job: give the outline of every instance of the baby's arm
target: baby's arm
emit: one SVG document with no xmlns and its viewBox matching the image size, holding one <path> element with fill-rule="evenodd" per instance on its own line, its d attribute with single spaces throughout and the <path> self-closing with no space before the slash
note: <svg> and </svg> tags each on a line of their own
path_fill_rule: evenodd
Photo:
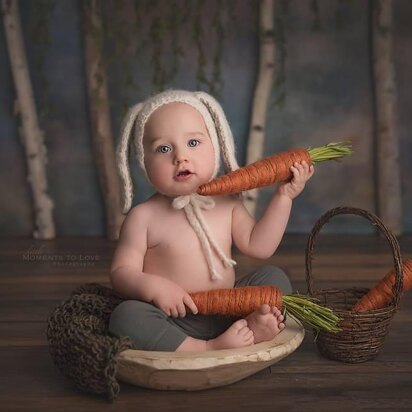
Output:
<svg viewBox="0 0 412 412">
<path fill-rule="evenodd" d="M 124 222 L 121 231 L 118 245 L 114 255 L 111 267 L 110 279 L 113 289 L 126 298 L 142 300 L 153 304 L 164 311 L 169 316 L 177 317 L 179 316 L 184 317 L 186 314 L 185 304 L 189 307 L 193 313 L 197 313 L 197 308 L 190 296 L 186 291 L 174 282 L 159 275 L 143 272 L 143 267 L 144 257 L 147 250 L 148 214 L 147 208 L 137 206 L 129 213 Z"/>
<path fill-rule="evenodd" d="M 289 218 L 292 205 L 292 200 L 302 192 L 308 179 L 313 175 L 314 171 L 313 166 L 309 166 L 305 161 L 300 164 L 296 163 L 291 168 L 293 175 L 292 181 L 280 183 L 265 212 L 260 220 L 257 223 L 240 201 L 233 209 L 232 233 L 234 242 L 240 251 L 249 256 L 264 259 L 273 255 L 279 245 L 285 231 Z"/>
</svg>

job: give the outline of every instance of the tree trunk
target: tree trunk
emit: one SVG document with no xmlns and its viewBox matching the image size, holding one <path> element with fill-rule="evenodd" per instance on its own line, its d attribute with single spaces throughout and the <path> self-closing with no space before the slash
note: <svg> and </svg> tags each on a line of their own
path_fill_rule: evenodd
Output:
<svg viewBox="0 0 412 412">
<path fill-rule="evenodd" d="M 376 113 L 375 125 L 377 145 L 377 169 L 378 212 L 381 218 L 394 233 L 398 235 L 402 233 L 402 205 L 400 179 L 399 150 L 398 134 L 396 128 L 396 93 L 392 49 L 392 0 L 374 0 L 373 5 L 373 60 Z"/>
<path fill-rule="evenodd" d="M 254 95 L 250 128 L 249 132 L 246 163 L 249 164 L 258 160 L 263 157 L 267 108 L 272 89 L 274 73 L 275 46 L 274 29 L 274 0 L 261 0 L 260 5 L 260 16 L 259 20 L 260 36 L 260 56 L 259 73 Z M 254 189 L 247 192 L 244 198 L 244 204 L 253 216 L 256 211 L 256 207 L 258 196 L 258 190 Z"/>
<path fill-rule="evenodd" d="M 25 150 L 28 168 L 28 180 L 30 184 L 34 203 L 35 217 L 35 229 L 32 236 L 39 239 L 51 239 L 55 237 L 55 229 L 52 212 L 54 205 L 48 193 L 48 188 L 46 170 L 47 159 L 43 133 L 40 129 L 33 95 L 22 32 L 18 4 L 18 0 L 2 0 L 2 11 L 10 61 L 17 97 L 17 104 L 21 116 L 22 126 L 20 133 Z"/>
<path fill-rule="evenodd" d="M 89 102 L 93 143 L 99 178 L 105 205 L 107 232 L 108 239 L 118 239 L 120 228 L 124 218 L 121 212 L 120 187 L 115 161 L 115 153 L 111 129 L 110 111 L 108 99 L 108 93 L 107 78 L 103 60 L 102 46 L 103 42 L 103 32 L 100 1 L 96 0 L 88 0 L 83 2 L 84 31 L 85 45 L 85 65 Z"/>
</svg>

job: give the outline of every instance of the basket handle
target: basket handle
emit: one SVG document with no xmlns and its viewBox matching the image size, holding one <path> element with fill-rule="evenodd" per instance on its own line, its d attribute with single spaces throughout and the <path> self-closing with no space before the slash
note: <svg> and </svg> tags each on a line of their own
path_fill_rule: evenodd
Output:
<svg viewBox="0 0 412 412">
<path fill-rule="evenodd" d="M 367 219 L 381 231 L 385 236 L 392 250 L 393 255 L 396 279 L 393 288 L 393 301 L 390 303 L 397 307 L 401 296 L 403 285 L 403 281 L 402 264 L 399 244 L 396 238 L 380 219 L 374 214 L 362 209 L 353 207 L 338 207 L 333 209 L 332 209 L 322 215 L 315 224 L 311 232 L 307 242 L 305 262 L 306 268 L 306 278 L 309 294 L 313 296 L 314 292 L 312 272 L 312 264 L 314 247 L 316 238 L 322 226 L 328 222 L 333 217 L 337 215 L 346 214 L 358 215 Z"/>
</svg>

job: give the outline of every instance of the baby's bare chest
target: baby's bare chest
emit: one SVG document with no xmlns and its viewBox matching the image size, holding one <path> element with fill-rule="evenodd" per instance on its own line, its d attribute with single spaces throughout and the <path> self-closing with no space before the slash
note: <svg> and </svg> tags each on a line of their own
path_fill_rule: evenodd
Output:
<svg viewBox="0 0 412 412">
<path fill-rule="evenodd" d="M 190 223 L 183 210 L 173 210 L 162 214 L 162 216 L 154 219 L 149 226 L 148 233 L 148 249 L 157 250 L 157 252 L 178 254 L 182 253 L 186 255 L 191 252 L 197 251 L 200 245 L 198 236 Z M 221 247 L 225 249 L 230 248 L 232 240 L 231 232 L 232 216 L 231 211 L 226 208 L 218 208 L 215 210 L 210 210 L 202 211 L 203 218 L 211 234 Z"/>
</svg>

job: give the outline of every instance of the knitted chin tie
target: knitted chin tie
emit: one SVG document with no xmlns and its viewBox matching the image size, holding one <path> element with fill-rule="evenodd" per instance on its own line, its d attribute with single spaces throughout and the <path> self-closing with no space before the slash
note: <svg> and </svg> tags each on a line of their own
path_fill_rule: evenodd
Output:
<svg viewBox="0 0 412 412">
<path fill-rule="evenodd" d="M 201 209 L 210 210 L 215 206 L 214 200 L 208 196 L 201 196 L 195 193 L 188 195 L 180 196 L 175 198 L 172 203 L 173 208 L 178 210 L 183 209 L 190 224 L 199 238 L 208 266 L 212 280 L 222 279 L 222 276 L 216 271 L 212 257 L 212 247 L 222 261 L 225 267 L 233 267 L 237 262 L 228 258 L 216 242 L 201 212 Z"/>
</svg>

